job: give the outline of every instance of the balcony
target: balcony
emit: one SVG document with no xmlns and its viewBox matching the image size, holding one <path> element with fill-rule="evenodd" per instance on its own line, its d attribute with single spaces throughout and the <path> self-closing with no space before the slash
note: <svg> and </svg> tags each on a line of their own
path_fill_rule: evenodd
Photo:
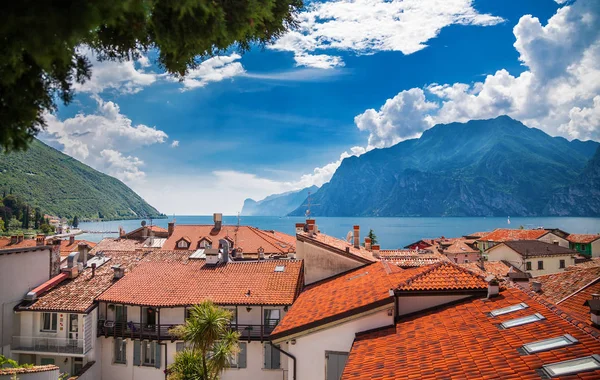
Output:
<svg viewBox="0 0 600 380">
<path fill-rule="evenodd" d="M 36 337 L 14 336 L 13 335 L 11 348 L 13 352 L 50 353 L 58 354 L 83 355 L 90 349 L 86 349 L 84 339 L 50 338 L 52 337 Z"/>
<path fill-rule="evenodd" d="M 127 338 L 145 340 L 177 340 L 177 337 L 168 332 L 178 324 L 159 324 L 152 325 L 129 322 L 118 322 L 106 320 L 98 320 L 98 336 Z M 237 324 L 233 323 L 230 325 L 233 330 L 237 330 L 240 334 L 240 340 L 255 341 L 266 341 L 280 320 L 268 320 L 266 324 L 262 325 Z"/>
</svg>

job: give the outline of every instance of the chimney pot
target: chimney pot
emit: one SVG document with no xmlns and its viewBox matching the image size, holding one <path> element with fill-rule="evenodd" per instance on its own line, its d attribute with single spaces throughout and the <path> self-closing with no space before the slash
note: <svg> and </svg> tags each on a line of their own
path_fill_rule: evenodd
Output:
<svg viewBox="0 0 600 380">
<path fill-rule="evenodd" d="M 380 258 L 380 245 L 376 244 L 371 246 L 372 250 L 373 256 L 377 258 Z"/>
<path fill-rule="evenodd" d="M 372 247 L 371 249 L 371 239 L 369 237 L 365 237 L 365 248 L 370 251 L 371 251 Z"/>
<path fill-rule="evenodd" d="M 41 234 L 38 234 L 36 237 L 36 246 L 41 246 L 45 245 L 45 235 Z"/>
<path fill-rule="evenodd" d="M 354 238 L 354 246 L 355 248 L 359 248 L 360 246 L 360 227 L 359 225 L 355 225 L 353 226 Z"/>
</svg>

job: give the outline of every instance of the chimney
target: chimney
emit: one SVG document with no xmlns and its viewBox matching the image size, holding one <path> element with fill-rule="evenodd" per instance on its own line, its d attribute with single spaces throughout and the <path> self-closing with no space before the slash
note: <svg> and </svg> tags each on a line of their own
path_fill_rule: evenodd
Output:
<svg viewBox="0 0 600 380">
<path fill-rule="evenodd" d="M 261 246 L 258 250 L 258 259 L 260 260 L 264 260 L 265 256 L 264 255 L 264 248 L 262 247 Z"/>
<path fill-rule="evenodd" d="M 304 231 L 304 223 L 296 223 L 295 226 L 295 230 L 297 234 L 299 233 L 303 233 Z"/>
<path fill-rule="evenodd" d="M 213 265 L 213 266 L 218 264 L 220 260 L 219 257 L 219 250 L 216 248 L 209 248 L 205 249 L 206 260 L 205 264 L 208 265 Z"/>
<path fill-rule="evenodd" d="M 371 249 L 371 239 L 369 237 L 365 237 L 365 248 L 370 251 L 371 251 L 372 247 Z"/>
<path fill-rule="evenodd" d="M 114 273 L 113 279 L 116 280 L 117 280 L 123 277 L 124 275 L 125 268 L 123 266 L 122 268 L 120 264 L 118 264 L 111 267 L 113 269 Z"/>
<path fill-rule="evenodd" d="M 214 225 L 214 229 L 218 231 L 220 231 L 222 226 L 222 213 L 214 213 L 213 215 Z"/>
<path fill-rule="evenodd" d="M 69 238 L 69 245 L 73 245 L 75 241 L 75 237 L 74 235 L 70 235 Z"/>
<path fill-rule="evenodd" d="M 376 245 L 372 245 L 372 253 L 375 258 L 380 258 L 380 247 L 377 243 Z"/>
<path fill-rule="evenodd" d="M 499 295 L 499 283 L 497 279 L 493 276 L 490 275 L 485 279 L 488 284 L 488 292 L 487 299 L 491 298 L 496 297 Z"/>
<path fill-rule="evenodd" d="M 45 245 L 45 235 L 41 234 L 38 234 L 36 237 L 36 246 L 41 246 Z"/>
<path fill-rule="evenodd" d="M 67 266 L 66 268 L 62 268 L 61 272 L 66 273 L 69 277 L 71 279 L 76 278 L 78 274 L 77 260 L 78 260 L 79 253 L 77 252 L 71 252 L 67 258 Z"/>
<path fill-rule="evenodd" d="M 224 263 L 227 263 L 229 260 L 230 247 L 229 246 L 229 241 L 225 239 L 220 239 L 219 242 L 219 247 L 222 251 L 222 259 Z"/>
<path fill-rule="evenodd" d="M 359 248 L 360 244 L 360 226 L 358 225 L 354 225 L 353 229 L 354 237 L 354 246 L 355 248 Z"/>
<path fill-rule="evenodd" d="M 542 290 L 542 286 L 541 282 L 537 281 L 531 281 L 530 286 L 530 287 L 533 292 L 540 293 Z"/>
<path fill-rule="evenodd" d="M 88 252 L 88 246 L 85 242 L 80 242 L 78 245 L 78 251 L 80 255 L 79 254 L 78 262 L 81 262 L 84 268 L 87 266 Z"/>
<path fill-rule="evenodd" d="M 592 324 L 596 327 L 600 327 L 600 294 L 596 293 L 595 293 L 591 295 L 591 299 L 585 302 L 584 306 L 589 306 L 590 310 L 590 316 Z"/>
<path fill-rule="evenodd" d="M 13 244 L 17 244 L 18 240 L 18 236 L 16 235 L 12 235 L 10 240 L 10 244 L 13 245 Z"/>
<path fill-rule="evenodd" d="M 92 276 L 90 277 L 94 278 L 95 276 L 96 267 L 96 263 L 92 263 L 91 265 L 92 271 Z"/>
<path fill-rule="evenodd" d="M 120 226 L 119 229 L 119 238 L 124 238 L 126 234 L 125 230 Z"/>
<path fill-rule="evenodd" d="M 237 259 L 238 258 L 243 259 L 244 257 L 243 253 L 243 249 L 240 247 L 239 247 L 235 249 Z"/>
<path fill-rule="evenodd" d="M 24 235 L 18 235 L 17 238 L 17 243 L 19 243 L 23 242 L 24 238 Z"/>
<path fill-rule="evenodd" d="M 169 222 L 168 225 L 168 237 L 171 237 L 172 233 L 173 234 L 175 226 L 175 222 Z"/>
</svg>

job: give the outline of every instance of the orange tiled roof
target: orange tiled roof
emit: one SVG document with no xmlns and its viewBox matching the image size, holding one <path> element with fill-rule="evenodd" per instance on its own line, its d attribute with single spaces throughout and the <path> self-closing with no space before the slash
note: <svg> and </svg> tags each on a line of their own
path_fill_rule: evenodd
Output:
<svg viewBox="0 0 600 380">
<path fill-rule="evenodd" d="M 580 290 L 594 281 L 600 279 L 600 267 L 591 267 L 582 269 L 572 270 L 551 274 L 538 276 L 534 279 L 542 284 L 542 290 L 541 295 L 549 301 L 556 304 L 565 298 Z"/>
<path fill-rule="evenodd" d="M 64 257 L 64 256 L 68 256 L 69 254 L 73 252 L 78 251 L 78 244 L 80 243 L 84 243 L 88 245 L 90 250 L 96 246 L 96 243 L 85 240 L 74 240 L 73 245 L 72 243 L 71 245 L 69 240 L 60 240 L 60 255 Z"/>
<path fill-rule="evenodd" d="M 19 375 L 25 375 L 31 373 L 35 373 L 53 371 L 58 371 L 60 367 L 53 365 L 42 365 L 30 367 L 22 367 L 16 368 L 0 367 L 0 376 Z"/>
<path fill-rule="evenodd" d="M 497 229 L 492 232 L 481 237 L 479 240 L 484 241 L 501 242 L 519 240 L 536 240 L 549 232 L 543 229 L 536 229 L 532 230 L 524 229 Z"/>
<path fill-rule="evenodd" d="M 476 253 L 480 253 L 479 250 L 474 249 L 467 245 L 465 240 L 461 240 L 457 239 L 452 242 L 447 248 L 444 248 L 443 252 L 449 254 L 463 254 Z"/>
<path fill-rule="evenodd" d="M 302 232 L 297 234 L 298 239 L 326 247 L 331 249 L 336 252 L 358 259 L 364 263 L 371 263 L 379 260 L 373 256 L 373 253 L 362 246 L 355 248 L 353 244 L 346 242 L 345 240 L 336 238 L 322 233 L 318 233 L 311 236 L 311 234 Z"/>
<path fill-rule="evenodd" d="M 584 306 L 585 302 L 592 299 L 592 294 L 600 294 L 600 278 L 599 278 L 581 289 L 558 303 L 559 307 L 579 319 L 591 325 L 590 310 L 589 306 Z"/>
<path fill-rule="evenodd" d="M 220 304 L 281 305 L 291 305 L 295 299 L 303 282 L 302 261 L 290 260 L 279 260 L 236 262 L 214 266 L 205 265 L 205 260 L 190 260 L 184 263 L 175 259 L 173 262 L 153 261 L 140 263 L 133 271 L 103 293 L 97 300 L 115 303 L 161 307 L 176 307 L 196 304 L 208 299 Z M 281 273 L 274 270 L 279 265 L 285 268 Z"/>
<path fill-rule="evenodd" d="M 237 244 L 234 248 L 241 247 L 244 254 L 257 254 L 259 248 L 263 248 L 266 255 L 275 254 L 286 254 L 290 252 L 295 252 L 295 237 L 278 232 L 265 231 L 249 226 L 239 226 L 223 225 L 219 231 L 214 231 L 214 225 L 175 225 L 173 234 L 167 240 L 163 246 L 164 250 L 173 250 L 177 248 L 175 243 L 186 236 L 190 241 L 189 250 L 196 250 L 198 242 L 204 237 L 210 237 L 214 243 L 227 237 Z"/>
<path fill-rule="evenodd" d="M 569 242 L 576 243 L 590 243 L 598 239 L 600 239 L 600 234 L 571 234 L 566 238 Z"/>
<path fill-rule="evenodd" d="M 28 247 L 32 247 L 36 246 L 36 240 L 34 239 L 25 239 L 19 243 L 11 244 L 11 239 L 9 238 L 4 237 L 0 238 L 0 249 L 24 248 Z"/>
<path fill-rule="evenodd" d="M 421 268 L 403 270 L 383 261 L 367 265 L 315 283 L 304 289 L 296 301 L 272 333 L 271 337 L 284 336 L 315 326 L 349 316 L 361 309 L 373 305 L 382 305 L 393 302 L 393 298 L 388 292 L 403 279 L 422 270 Z"/>
<path fill-rule="evenodd" d="M 342 380 L 394 379 L 541 379 L 537 372 L 543 365 L 600 353 L 600 340 L 578 328 L 521 290 L 510 288 L 501 292 L 497 298 L 488 299 L 473 298 L 438 309 L 401 319 L 395 326 L 358 335 L 354 342 L 342 376 Z M 580 344 L 524 356 L 516 350 L 522 345 L 543 339 L 558 337 L 567 333 L 579 340 Z M 511 319 L 534 314 L 541 313 L 546 320 L 503 330 L 499 329 L 495 324 Z M 486 315 L 492 310 L 520 303 L 525 302 L 529 308 L 495 318 Z M 600 377 L 600 370 L 562 378 L 577 379 L 596 379 Z"/>
<path fill-rule="evenodd" d="M 109 238 L 105 238 L 98 242 L 95 246 L 90 252 L 93 255 L 98 252 L 117 251 L 126 251 L 131 252 L 140 249 L 144 248 L 144 242 L 134 239 Z"/>
<path fill-rule="evenodd" d="M 447 262 L 440 262 L 429 266 L 419 273 L 406 279 L 397 286 L 397 290 L 405 292 L 416 291 L 437 291 L 460 290 L 487 290 L 488 285 L 482 277 L 471 272 L 453 263 Z"/>
<path fill-rule="evenodd" d="M 410 250 L 380 250 L 380 259 L 388 261 L 402 268 L 418 267 L 428 265 L 434 264 L 438 262 L 449 261 L 447 257 L 436 251 L 434 252 L 423 253 L 418 251 Z"/>
<path fill-rule="evenodd" d="M 481 268 L 479 263 L 473 262 L 468 263 L 458 264 L 457 265 L 470 271 L 477 274 L 487 277 L 488 275 L 492 275 L 498 279 L 504 279 L 512 269 L 514 271 L 516 270 L 521 271 L 501 261 L 494 262 L 490 261 L 483 261 L 484 269 Z"/>
<path fill-rule="evenodd" d="M 600 266 L 600 257 L 595 257 L 580 263 L 569 266 L 566 269 L 567 271 L 572 270 L 576 270 L 586 268 L 596 267 Z"/>
</svg>

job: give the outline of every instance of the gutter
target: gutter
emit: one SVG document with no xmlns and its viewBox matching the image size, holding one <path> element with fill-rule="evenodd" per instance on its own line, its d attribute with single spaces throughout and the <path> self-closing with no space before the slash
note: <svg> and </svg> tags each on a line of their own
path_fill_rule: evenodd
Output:
<svg viewBox="0 0 600 380">
<path fill-rule="evenodd" d="M 296 380 L 297 379 L 296 370 L 297 366 L 296 365 L 296 360 L 297 360 L 295 356 L 283 350 L 279 347 L 275 345 L 270 341 L 269 342 L 270 346 L 275 349 L 292 359 L 293 363 L 293 376 L 292 380 Z"/>
</svg>

